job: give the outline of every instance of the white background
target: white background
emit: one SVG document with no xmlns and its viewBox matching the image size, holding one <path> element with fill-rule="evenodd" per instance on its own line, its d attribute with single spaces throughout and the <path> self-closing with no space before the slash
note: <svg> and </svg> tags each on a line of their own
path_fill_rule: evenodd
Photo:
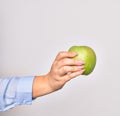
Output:
<svg viewBox="0 0 120 116">
<path fill-rule="evenodd" d="M 52 63 L 54 59 L 59 51 L 66 51 L 73 45 L 87 45 L 93 48 L 97 55 L 97 64 L 93 73 L 88 76 L 80 76 L 72 80 L 65 85 L 61 90 L 45 96 L 39 98 L 33 101 L 32 105 L 28 106 L 19 106 L 5 112 L 1 112 L 0 116 L 28 116 L 72 116 L 120 116 L 120 60 L 119 62 L 120 56 L 120 4 L 119 0 L 0 0 L 0 77 L 19 76 L 38 75 L 42 75 L 47 73 L 50 69 Z"/>
</svg>

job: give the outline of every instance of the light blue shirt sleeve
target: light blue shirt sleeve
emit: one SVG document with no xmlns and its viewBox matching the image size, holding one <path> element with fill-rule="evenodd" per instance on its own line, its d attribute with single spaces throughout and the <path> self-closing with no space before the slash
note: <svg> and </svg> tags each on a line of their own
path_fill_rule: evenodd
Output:
<svg viewBox="0 0 120 116">
<path fill-rule="evenodd" d="M 5 111 L 18 105 L 25 105 L 32 104 L 32 88 L 34 77 L 35 76 L 28 76 L 24 77 L 14 77 L 4 78 L 0 78 L 0 111 Z"/>
</svg>

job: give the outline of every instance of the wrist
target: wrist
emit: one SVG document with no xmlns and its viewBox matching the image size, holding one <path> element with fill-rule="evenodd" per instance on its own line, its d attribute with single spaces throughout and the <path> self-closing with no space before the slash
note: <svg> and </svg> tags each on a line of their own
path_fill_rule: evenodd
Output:
<svg viewBox="0 0 120 116">
<path fill-rule="evenodd" d="M 39 97 L 50 93 L 54 91 L 53 90 L 50 86 L 48 76 L 46 75 L 42 75 L 44 76 L 36 76 L 33 83 L 33 93 L 32 94 L 33 98 Z"/>
</svg>

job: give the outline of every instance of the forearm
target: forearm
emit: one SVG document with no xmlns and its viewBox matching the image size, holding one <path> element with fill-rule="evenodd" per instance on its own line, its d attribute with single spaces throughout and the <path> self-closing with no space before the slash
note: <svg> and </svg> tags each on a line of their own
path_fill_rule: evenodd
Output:
<svg viewBox="0 0 120 116">
<path fill-rule="evenodd" d="M 48 79 L 46 75 L 41 75 L 43 76 L 35 76 L 33 83 L 32 92 L 32 97 L 34 98 L 42 96 L 50 93 L 54 91 L 52 89 L 49 85 Z"/>
</svg>

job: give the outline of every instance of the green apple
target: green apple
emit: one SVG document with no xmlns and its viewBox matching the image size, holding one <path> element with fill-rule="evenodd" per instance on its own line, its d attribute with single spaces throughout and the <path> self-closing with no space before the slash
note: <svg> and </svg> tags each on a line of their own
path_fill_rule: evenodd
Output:
<svg viewBox="0 0 120 116">
<path fill-rule="evenodd" d="M 78 60 L 84 61 L 85 62 L 84 67 L 85 70 L 82 75 L 88 75 L 94 70 L 96 63 L 96 55 L 93 49 L 87 46 L 73 46 L 67 51 L 72 52 L 76 52 L 79 54 L 77 56 L 73 57 L 73 59 Z"/>
</svg>

